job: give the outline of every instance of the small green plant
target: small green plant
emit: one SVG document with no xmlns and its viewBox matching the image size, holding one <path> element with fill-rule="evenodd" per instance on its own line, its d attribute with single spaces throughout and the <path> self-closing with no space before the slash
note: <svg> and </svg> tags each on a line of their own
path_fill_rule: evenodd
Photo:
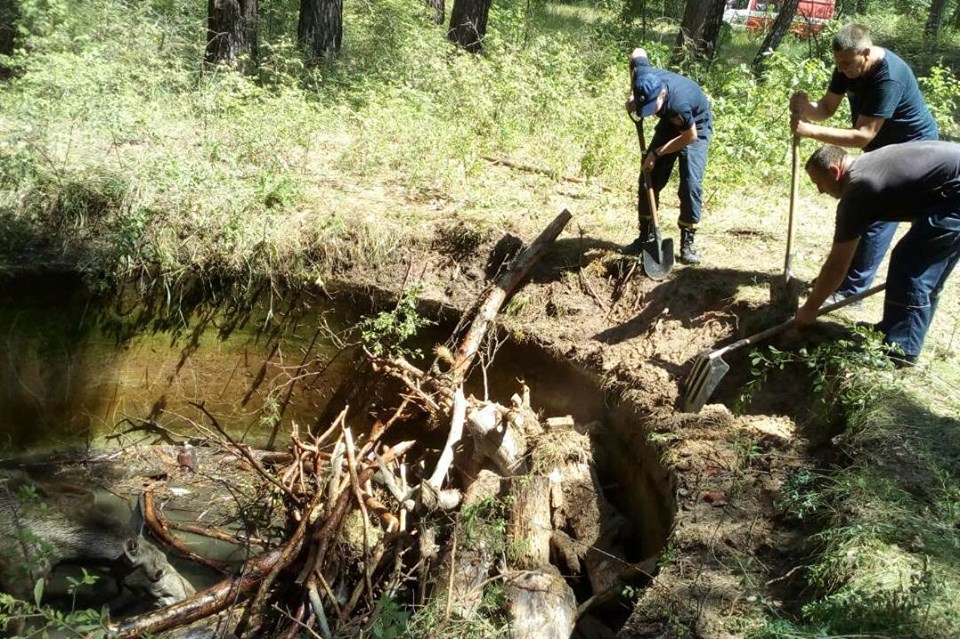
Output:
<svg viewBox="0 0 960 639">
<path fill-rule="evenodd" d="M 738 434 L 733 441 L 732 445 L 737 457 L 738 463 L 738 467 L 742 470 L 748 469 L 754 462 L 762 456 L 763 450 L 755 438 L 751 437 L 744 437 Z"/>
<path fill-rule="evenodd" d="M 365 319 L 358 324 L 362 344 L 375 356 L 392 358 L 412 356 L 419 357 L 423 354 L 420 349 L 409 349 L 404 346 L 406 342 L 417 334 L 420 329 L 436 323 L 423 317 L 417 310 L 417 299 L 422 287 L 418 285 L 404 291 L 393 310 L 379 313 L 374 317 Z"/>
<path fill-rule="evenodd" d="M 828 341 L 812 349 L 804 347 L 796 351 L 783 351 L 771 346 L 750 352 L 751 369 L 749 381 L 743 386 L 735 406 L 736 411 L 742 413 L 759 391 L 767 385 L 772 371 L 783 371 L 789 366 L 798 366 L 806 370 L 819 417 L 824 421 L 838 415 L 843 416 L 848 425 L 854 425 L 863 420 L 873 402 L 892 387 L 890 374 L 894 367 L 889 358 L 890 348 L 884 345 L 876 332 L 857 327 L 850 338 Z"/>
<path fill-rule="evenodd" d="M 43 578 L 37 579 L 34 585 L 32 602 L 18 599 L 8 593 L 0 593 L 0 628 L 9 630 L 29 623 L 29 636 L 47 636 L 51 632 L 65 632 L 70 636 L 81 636 L 93 639 L 99 639 L 107 636 L 107 628 L 108 616 L 106 612 L 87 609 L 76 610 L 76 596 L 81 588 L 94 585 L 100 578 L 82 569 L 81 578 L 67 577 L 68 586 L 67 591 L 71 596 L 71 610 L 65 613 L 42 604 L 45 582 Z"/>
<path fill-rule="evenodd" d="M 385 593 L 378 599 L 376 618 L 370 630 L 371 635 L 376 639 L 399 639 L 407 636 L 407 627 L 411 616 L 410 612 L 405 609 L 394 599 Z"/>
<path fill-rule="evenodd" d="M 461 514 L 461 522 L 464 533 L 463 544 L 467 547 L 475 549 L 483 549 L 498 555 L 504 553 L 507 548 L 507 512 L 512 501 L 509 497 L 501 499 L 491 497 L 483 499 L 476 504 L 465 508 Z"/>
<path fill-rule="evenodd" d="M 790 475 L 781 490 L 778 506 L 781 512 L 799 520 L 808 519 L 826 506 L 826 498 L 819 489 L 819 476 L 808 469 L 802 467 Z"/>
</svg>

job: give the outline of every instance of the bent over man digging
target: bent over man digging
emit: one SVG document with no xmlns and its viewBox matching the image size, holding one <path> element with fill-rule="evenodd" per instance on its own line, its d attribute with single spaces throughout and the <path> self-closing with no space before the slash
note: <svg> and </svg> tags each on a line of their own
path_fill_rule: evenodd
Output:
<svg viewBox="0 0 960 639">
<path fill-rule="evenodd" d="M 910 221 L 912 226 L 893 249 L 888 270 L 883 316 L 876 328 L 884 335 L 885 343 L 893 347 L 892 357 L 897 365 L 911 365 L 916 361 L 936 310 L 939 294 L 960 256 L 960 144 L 935 141 L 919 141 L 889 146 L 856 158 L 837 146 L 827 145 L 817 150 L 806 163 L 806 170 L 819 191 L 838 199 L 833 244 L 809 297 L 797 313 L 795 322 L 800 329 L 813 324 L 820 306 L 841 284 L 867 228 L 878 221 Z"/>
<path fill-rule="evenodd" d="M 937 126 L 921 95 L 916 78 L 908 65 L 890 50 L 873 45 L 868 28 L 856 24 L 847 24 L 839 29 L 832 44 L 835 67 L 829 86 L 821 99 L 813 104 L 803 92 L 795 93 L 790 99 L 791 126 L 795 135 L 849 148 L 859 148 L 869 152 L 889 145 L 918 140 L 936 140 L 939 136 Z M 833 302 L 868 289 L 897 229 L 896 222 L 880 221 L 865 229 L 859 247 L 843 282 L 829 301 Z M 809 123 L 830 118 L 836 111 L 844 95 L 849 99 L 852 122 L 851 128 L 835 128 Z"/>
<path fill-rule="evenodd" d="M 675 164 L 679 159 L 679 187 L 680 213 L 678 222 L 681 232 L 680 262 L 693 265 L 701 260 L 694 247 L 695 234 L 702 215 L 703 188 L 702 183 L 707 161 L 707 154 L 713 129 L 711 108 L 708 98 L 694 81 L 681 75 L 651 66 L 644 48 L 636 48 L 630 56 L 631 85 L 632 91 L 626 106 L 629 113 L 635 112 L 640 118 L 655 115 L 659 118 L 649 150 L 643 161 L 643 171 L 649 171 L 657 205 L 659 205 L 659 193 L 668 181 Z M 642 172 L 639 179 L 637 204 L 640 232 L 639 237 L 625 250 L 639 253 L 643 244 L 652 241 L 651 215 Z"/>
</svg>

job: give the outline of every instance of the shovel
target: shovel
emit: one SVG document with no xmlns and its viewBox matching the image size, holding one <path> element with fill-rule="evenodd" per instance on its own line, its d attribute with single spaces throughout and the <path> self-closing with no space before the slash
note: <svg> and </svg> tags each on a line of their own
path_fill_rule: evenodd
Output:
<svg viewBox="0 0 960 639">
<path fill-rule="evenodd" d="M 799 139 L 796 135 L 792 137 L 792 161 L 791 188 L 789 204 L 788 231 L 783 275 L 771 282 L 770 295 L 771 302 L 778 311 L 778 315 L 783 316 L 794 314 L 798 310 L 800 296 L 803 288 L 803 282 L 792 275 L 792 248 L 794 233 L 794 214 L 798 191 L 799 155 Z"/>
<path fill-rule="evenodd" d="M 726 354 L 738 349 L 755 344 L 772 337 L 786 330 L 793 324 L 793 317 L 761 332 L 739 340 L 727 346 L 711 351 L 703 351 L 694 362 L 690 375 L 683 387 L 681 403 L 681 410 L 685 412 L 698 413 L 708 400 L 722 379 L 731 368 L 722 358 Z M 817 317 L 849 305 L 886 289 L 885 283 L 818 309 Z"/>
<path fill-rule="evenodd" d="M 673 239 L 662 239 L 659 227 L 655 195 L 650 180 L 649 172 L 641 168 L 647 200 L 651 215 L 651 220 L 654 236 L 652 240 L 644 242 L 641 248 L 642 262 L 645 274 L 652 279 L 658 281 L 664 279 L 673 268 L 674 260 Z M 630 114 L 636 126 L 643 159 L 647 153 L 643 129 L 642 118 L 636 118 L 634 112 Z"/>
</svg>

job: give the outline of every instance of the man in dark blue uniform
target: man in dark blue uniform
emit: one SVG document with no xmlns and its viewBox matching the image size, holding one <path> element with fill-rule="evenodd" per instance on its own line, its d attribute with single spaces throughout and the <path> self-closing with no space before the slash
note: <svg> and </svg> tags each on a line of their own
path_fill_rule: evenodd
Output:
<svg viewBox="0 0 960 639">
<path fill-rule="evenodd" d="M 702 215 L 703 188 L 702 184 L 712 130 L 712 115 L 709 101 L 700 88 L 693 80 L 672 72 L 650 66 L 646 52 L 640 47 L 633 51 L 630 61 L 632 93 L 626 105 L 628 112 L 635 112 L 641 117 L 655 115 L 659 118 L 649 150 L 643 162 L 643 170 L 650 171 L 652 185 L 659 205 L 659 193 L 668 181 L 675 163 L 679 159 L 679 187 L 680 213 L 678 222 L 681 232 L 680 262 L 693 265 L 701 260 L 694 247 L 695 234 Z M 644 243 L 655 239 L 650 224 L 651 214 L 644 190 L 644 182 L 642 172 L 639 179 L 637 200 L 640 235 L 626 250 L 638 252 Z"/>
<path fill-rule="evenodd" d="M 819 191 L 839 199 L 832 247 L 808 298 L 797 314 L 796 323 L 800 328 L 812 324 L 821 305 L 841 284 L 867 228 L 879 221 L 890 222 L 908 221 L 912 226 L 892 251 L 887 277 L 887 287 L 882 320 L 877 326 L 889 344 L 900 348 L 894 362 L 911 365 L 917 359 L 936 309 L 939 295 L 960 256 L 960 144 L 936 141 L 918 141 L 889 146 L 855 158 L 838 146 L 827 145 L 817 150 L 806 163 L 806 170 Z"/>
<path fill-rule="evenodd" d="M 847 24 L 840 28 L 833 40 L 833 54 L 836 65 L 828 89 L 819 102 L 812 103 L 802 91 L 791 96 L 792 130 L 796 135 L 848 148 L 860 148 L 867 152 L 889 145 L 916 140 L 937 140 L 938 134 L 937 125 L 924 102 L 914 74 L 904 61 L 889 50 L 873 45 L 868 28 L 855 24 Z M 866 229 L 846 277 L 830 301 L 835 301 L 866 290 L 870 285 L 896 231 L 897 223 L 881 221 Z M 809 123 L 827 119 L 835 113 L 844 95 L 849 98 L 852 121 L 852 128 L 834 128 Z"/>
</svg>

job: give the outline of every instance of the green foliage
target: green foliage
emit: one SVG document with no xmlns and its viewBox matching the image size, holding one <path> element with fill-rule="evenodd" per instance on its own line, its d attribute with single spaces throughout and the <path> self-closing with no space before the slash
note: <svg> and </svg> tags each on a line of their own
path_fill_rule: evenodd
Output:
<svg viewBox="0 0 960 639">
<path fill-rule="evenodd" d="M 376 618 L 370 630 L 371 635 L 376 639 L 400 639 L 407 636 L 407 628 L 411 613 L 398 604 L 398 602 L 394 599 L 384 594 L 378 599 Z"/>
<path fill-rule="evenodd" d="M 84 610 L 76 610 L 66 613 L 41 605 L 39 600 L 43 589 L 41 579 L 34 591 L 35 602 L 29 602 L 20 600 L 6 593 L 0 592 L 0 628 L 14 628 L 20 624 L 29 624 L 29 637 L 44 637 L 59 633 L 68 636 L 84 637 L 91 639 L 102 639 L 108 636 L 109 615 L 106 611 Z M 80 582 L 78 586 L 88 584 Z"/>
<path fill-rule="evenodd" d="M 960 131 L 958 127 L 958 116 L 960 116 L 960 81 L 951 67 L 938 64 L 931 68 L 928 76 L 922 76 L 917 79 L 924 95 L 924 99 L 943 133 L 955 135 Z"/>
<path fill-rule="evenodd" d="M 422 287 L 418 285 L 405 290 L 392 311 L 380 312 L 374 317 L 368 317 L 357 324 L 362 344 L 375 356 L 392 358 L 413 356 L 419 358 L 422 354 L 419 349 L 408 349 L 403 345 L 417 334 L 420 329 L 436 323 L 421 316 L 417 308 L 418 296 Z"/>
<path fill-rule="evenodd" d="M 510 498 L 485 498 L 474 504 L 463 509 L 460 515 L 464 536 L 462 543 L 465 547 L 477 550 L 481 550 L 498 555 L 503 554 L 507 549 L 507 529 L 508 511 L 512 502 Z"/>
<path fill-rule="evenodd" d="M 742 412 L 757 392 L 767 385 L 771 372 L 783 371 L 789 366 L 798 366 L 807 372 L 811 393 L 820 416 L 824 421 L 839 416 L 852 426 L 863 422 L 875 400 L 889 391 L 892 386 L 891 372 L 894 367 L 889 358 L 889 346 L 884 345 L 878 333 L 857 327 L 849 338 L 831 340 L 811 349 L 804 347 L 796 351 L 782 351 L 772 346 L 752 351 L 749 356 L 751 363 L 750 379 L 742 387 L 736 406 L 737 411 Z"/>
<path fill-rule="evenodd" d="M 805 520 L 820 513 L 826 506 L 826 500 L 821 490 L 821 478 L 809 469 L 803 468 L 790 474 L 781 491 L 778 501 L 778 507 L 784 514 L 797 520 Z"/>
</svg>

